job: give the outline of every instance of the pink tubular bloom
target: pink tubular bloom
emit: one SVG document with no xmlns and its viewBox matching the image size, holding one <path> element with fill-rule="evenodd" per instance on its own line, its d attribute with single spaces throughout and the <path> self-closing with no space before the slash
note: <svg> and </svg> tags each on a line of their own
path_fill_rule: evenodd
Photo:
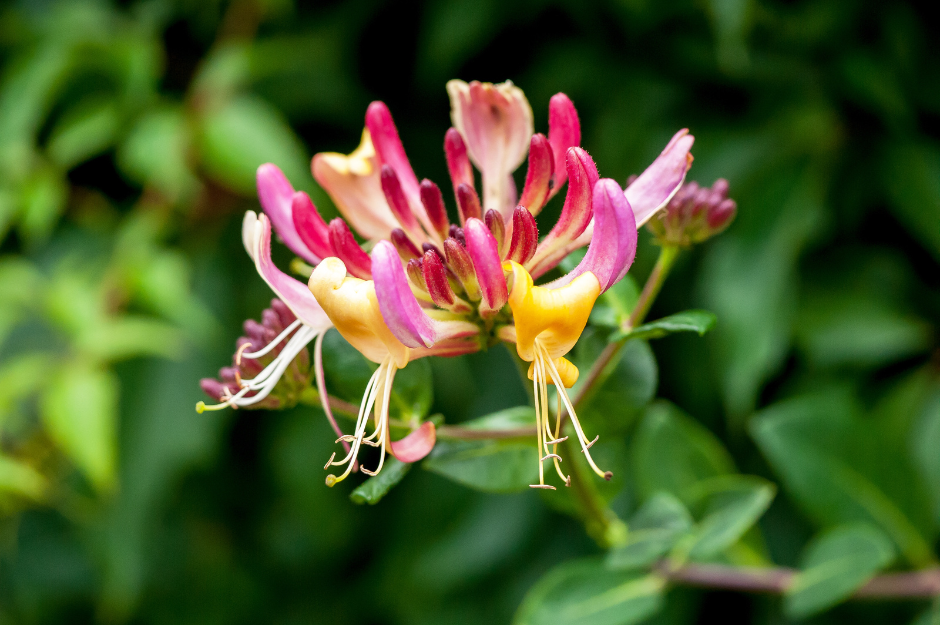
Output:
<svg viewBox="0 0 940 625">
<path fill-rule="evenodd" d="M 508 291 L 502 268 L 502 260 L 500 256 L 496 240 L 482 221 L 474 218 L 467 221 L 464 228 L 467 241 L 467 249 L 472 259 L 478 283 L 482 294 L 481 315 L 485 316 L 491 316 L 500 310 L 508 300 Z"/>
<path fill-rule="evenodd" d="M 686 128 L 677 132 L 657 159 L 627 187 L 625 194 L 635 214 L 637 226 L 641 226 L 665 206 L 681 186 L 690 167 L 693 159 L 690 151 L 695 139 Z"/>
<path fill-rule="evenodd" d="M 510 199 L 515 189 L 510 188 L 511 173 L 524 161 L 533 131 L 533 121 L 532 110 L 523 92 L 510 81 L 497 85 L 475 81 L 468 83 L 457 80 L 452 80 L 446 83 L 452 106 L 452 122 L 464 140 L 470 158 L 483 174 L 483 210 L 495 209 L 507 218 L 515 204 Z"/>
<path fill-rule="evenodd" d="M 551 98 L 549 104 L 549 133 L 548 138 L 555 161 L 553 170 L 554 176 L 552 181 L 550 198 L 558 192 L 567 180 L 568 173 L 565 165 L 566 155 L 569 148 L 579 146 L 581 141 L 581 132 L 579 119 L 575 107 L 566 94 L 558 93 Z"/>
<path fill-rule="evenodd" d="M 550 197 L 549 193 L 552 187 L 554 170 L 555 166 L 552 147 L 544 135 L 539 133 L 532 136 L 530 144 L 528 171 L 522 196 L 519 203 L 527 209 L 533 215 L 537 215 Z"/>
<path fill-rule="evenodd" d="M 294 221 L 292 208 L 295 191 L 279 167 L 269 163 L 258 167 L 256 178 L 259 198 L 265 213 L 274 225 L 275 229 L 288 248 L 309 263 L 317 263 L 324 257 L 313 251 L 318 248 L 315 234 L 305 228 L 304 235 L 299 233 Z M 315 245 L 311 246 L 304 240 L 308 232 Z"/>
</svg>

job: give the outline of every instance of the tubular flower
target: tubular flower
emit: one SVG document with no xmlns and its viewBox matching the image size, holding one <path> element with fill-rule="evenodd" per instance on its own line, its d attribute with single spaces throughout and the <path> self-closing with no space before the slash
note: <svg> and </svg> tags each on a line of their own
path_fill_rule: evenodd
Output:
<svg viewBox="0 0 940 625">
<path fill-rule="evenodd" d="M 362 444 L 381 448 L 376 474 L 381 469 L 387 452 L 408 463 L 424 457 L 434 445 L 435 427 L 427 422 L 398 442 L 389 437 L 389 401 L 396 372 L 415 359 L 427 356 L 455 356 L 478 351 L 501 340 L 514 343 L 519 356 L 530 363 L 529 375 L 536 389 L 540 476 L 539 487 L 545 487 L 542 460 L 551 457 L 565 482 L 555 449 L 560 439 L 560 421 L 552 434 L 548 421 L 547 386 L 554 383 L 592 468 L 607 478 L 590 457 L 590 445 L 565 390 L 577 379 L 578 369 L 564 358 L 582 333 L 596 298 L 625 275 L 635 257 L 637 225 L 662 208 L 680 187 L 690 163 L 691 134 L 681 130 L 651 166 L 625 191 L 611 179 L 600 179 L 594 160 L 579 145 L 581 132 L 577 113 L 569 97 L 558 93 L 549 101 L 548 134 L 533 134 L 532 111 L 522 91 L 513 84 L 448 82 L 454 127 L 445 132 L 444 147 L 458 220 L 451 224 L 440 187 L 415 175 L 387 106 L 378 101 L 368 107 L 360 146 L 350 154 L 320 153 L 312 161 L 313 176 L 331 196 L 342 216 L 326 224 L 307 195 L 295 190 L 275 165 L 263 165 L 258 172 L 259 193 L 267 218 L 248 213 L 245 224 L 246 246 L 269 284 L 306 329 L 293 347 L 332 327 L 377 367 L 365 391 L 352 435 L 338 434 L 347 451 L 342 459 L 332 455 L 326 466 L 346 467 L 340 475 L 329 474 L 326 481 L 331 486 L 350 475 Z M 270 261 L 269 241 L 271 224 L 288 247 L 312 267 L 307 287 L 278 271 Z M 541 287 L 533 281 L 555 267 L 569 252 L 588 244 L 583 261 L 569 274 Z M 535 216 L 568 184 L 559 220 L 540 238 Z M 528 170 L 518 202 L 512 173 L 527 158 Z M 316 349 L 315 371 L 321 398 L 326 398 Z M 482 188 L 476 188 L 474 164 L 481 172 Z M 368 240 L 360 246 L 356 234 Z"/>
</svg>

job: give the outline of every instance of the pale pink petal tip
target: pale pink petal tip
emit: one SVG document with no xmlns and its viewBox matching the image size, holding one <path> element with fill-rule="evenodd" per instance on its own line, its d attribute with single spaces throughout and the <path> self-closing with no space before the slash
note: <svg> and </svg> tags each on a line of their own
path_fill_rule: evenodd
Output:
<svg viewBox="0 0 940 625">
<path fill-rule="evenodd" d="M 627 187 L 625 194 L 635 214 L 637 225 L 641 226 L 666 205 L 681 186 L 690 167 L 693 159 L 690 152 L 694 141 L 694 136 L 690 135 L 688 129 L 682 129 L 674 135 L 663 151 L 646 170 Z"/>
<path fill-rule="evenodd" d="M 412 463 L 422 459 L 428 455 L 432 450 L 436 442 L 436 429 L 433 423 L 426 421 L 417 429 L 413 431 L 399 441 L 392 441 L 390 444 L 391 452 L 395 458 L 406 463 Z"/>
</svg>

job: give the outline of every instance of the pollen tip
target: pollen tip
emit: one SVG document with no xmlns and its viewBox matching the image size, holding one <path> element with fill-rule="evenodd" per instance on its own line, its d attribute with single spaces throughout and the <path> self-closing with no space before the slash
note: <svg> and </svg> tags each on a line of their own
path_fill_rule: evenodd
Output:
<svg viewBox="0 0 940 625">
<path fill-rule="evenodd" d="M 330 474 L 326 477 L 325 482 L 327 487 L 332 487 L 336 484 L 338 480 L 334 474 Z"/>
<path fill-rule="evenodd" d="M 603 476 L 605 480 L 609 481 L 612 479 L 613 475 L 614 474 L 610 471 L 606 471 Z"/>
<path fill-rule="evenodd" d="M 196 411 L 198 414 L 202 414 L 206 409 L 206 405 L 203 401 L 199 401 L 196 405 Z"/>
</svg>

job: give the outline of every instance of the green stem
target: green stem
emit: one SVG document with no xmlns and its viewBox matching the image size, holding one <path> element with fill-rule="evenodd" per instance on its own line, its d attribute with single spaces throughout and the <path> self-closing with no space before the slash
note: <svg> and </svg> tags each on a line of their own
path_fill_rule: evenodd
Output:
<svg viewBox="0 0 940 625">
<path fill-rule="evenodd" d="M 678 255 L 679 247 L 672 245 L 663 245 L 657 262 L 647 281 L 629 318 L 621 327 L 626 333 L 641 324 L 659 293 L 662 287 L 666 277 L 673 266 Z"/>
</svg>

